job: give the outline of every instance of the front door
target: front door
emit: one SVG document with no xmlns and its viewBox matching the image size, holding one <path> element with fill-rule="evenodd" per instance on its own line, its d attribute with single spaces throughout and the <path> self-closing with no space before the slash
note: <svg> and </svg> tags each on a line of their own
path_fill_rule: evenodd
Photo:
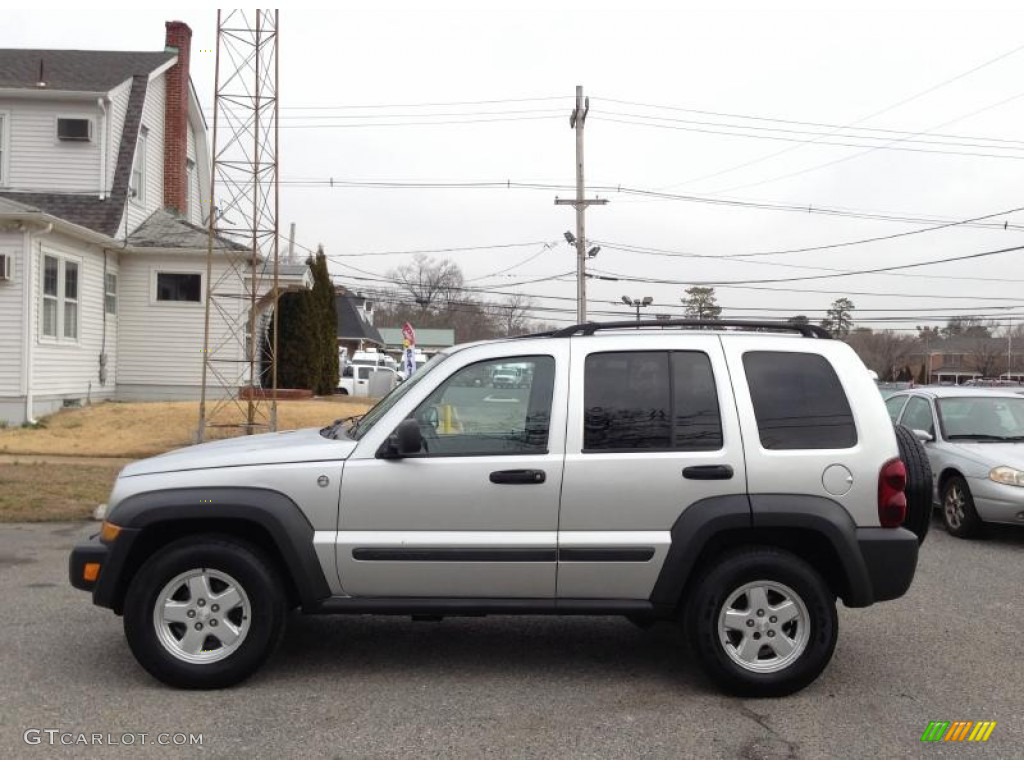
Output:
<svg viewBox="0 0 1024 768">
<path fill-rule="evenodd" d="M 400 418 L 416 418 L 424 438 L 420 454 L 399 459 L 375 458 L 377 445 L 361 446 L 344 468 L 337 546 L 338 571 L 345 594 L 361 597 L 511 597 L 528 598 L 555 597 L 557 523 L 564 448 L 564 406 L 567 372 L 554 354 L 472 360 L 486 351 L 472 350 L 471 360 L 445 377 Z M 511 366 L 521 371 L 518 387 L 496 386 L 493 371 Z M 387 436 L 377 432 L 374 443 Z"/>
</svg>

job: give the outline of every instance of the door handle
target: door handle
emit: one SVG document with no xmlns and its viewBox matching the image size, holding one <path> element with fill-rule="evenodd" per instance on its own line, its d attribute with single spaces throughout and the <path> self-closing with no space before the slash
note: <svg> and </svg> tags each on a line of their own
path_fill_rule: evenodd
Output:
<svg viewBox="0 0 1024 768">
<path fill-rule="evenodd" d="M 683 469 L 682 474 L 684 478 L 698 480 L 731 479 L 734 475 L 733 468 L 729 465 L 695 465 Z"/>
<path fill-rule="evenodd" d="M 489 477 L 490 482 L 497 484 L 540 484 L 545 482 L 546 474 L 543 470 L 527 469 L 517 469 L 515 470 L 505 470 L 492 472 Z"/>
</svg>

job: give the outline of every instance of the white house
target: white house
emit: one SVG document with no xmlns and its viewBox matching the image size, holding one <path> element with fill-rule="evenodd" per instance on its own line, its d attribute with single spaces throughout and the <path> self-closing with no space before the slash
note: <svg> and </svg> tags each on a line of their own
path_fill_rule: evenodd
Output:
<svg viewBox="0 0 1024 768">
<path fill-rule="evenodd" d="M 0 420 L 17 424 L 87 399 L 198 399 L 203 363 L 210 169 L 207 129 L 189 74 L 191 30 L 185 23 L 166 22 L 166 48 L 157 52 L 0 49 Z M 212 283 L 226 293 L 243 294 L 243 287 L 227 267 L 225 252 L 243 247 L 218 239 Z M 232 338 L 219 312 L 211 315 L 211 337 Z M 224 358 L 243 359 L 242 351 L 227 349 Z M 226 285 L 217 278 L 232 275 Z"/>
</svg>

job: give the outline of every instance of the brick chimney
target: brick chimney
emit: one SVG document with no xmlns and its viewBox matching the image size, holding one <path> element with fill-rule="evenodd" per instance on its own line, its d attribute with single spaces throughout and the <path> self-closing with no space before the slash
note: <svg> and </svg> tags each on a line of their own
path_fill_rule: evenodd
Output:
<svg viewBox="0 0 1024 768">
<path fill-rule="evenodd" d="M 178 60 L 174 66 L 166 72 L 166 94 L 164 151 L 163 196 L 164 207 L 184 214 L 187 209 L 187 171 L 186 167 L 187 155 L 190 47 L 192 32 L 188 25 L 180 21 L 169 21 L 165 23 L 166 35 L 165 47 L 177 50 Z"/>
</svg>

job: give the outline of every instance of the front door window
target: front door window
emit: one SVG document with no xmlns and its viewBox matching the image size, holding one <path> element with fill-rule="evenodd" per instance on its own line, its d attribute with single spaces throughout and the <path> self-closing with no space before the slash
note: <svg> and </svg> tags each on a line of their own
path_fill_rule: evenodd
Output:
<svg viewBox="0 0 1024 768">
<path fill-rule="evenodd" d="M 477 362 L 466 367 L 450 377 L 409 415 L 419 423 L 423 438 L 423 451 L 426 456 L 543 454 L 547 451 L 554 379 L 554 359 L 547 356 L 530 356 Z"/>
</svg>

